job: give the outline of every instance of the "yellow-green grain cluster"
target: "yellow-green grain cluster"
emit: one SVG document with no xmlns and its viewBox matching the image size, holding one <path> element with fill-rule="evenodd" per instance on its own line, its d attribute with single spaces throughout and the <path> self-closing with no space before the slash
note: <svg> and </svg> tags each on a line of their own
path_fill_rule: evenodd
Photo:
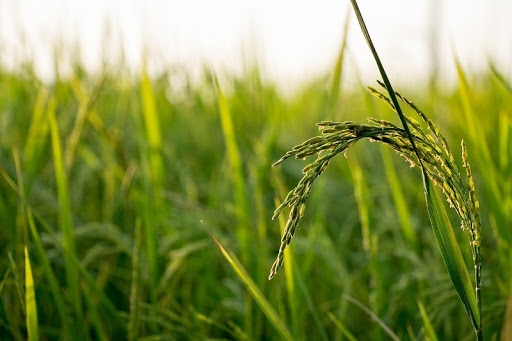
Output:
<svg viewBox="0 0 512 341">
<path fill-rule="evenodd" d="M 285 247 L 289 244 L 304 213 L 306 200 L 310 192 L 314 180 L 320 176 L 334 156 L 345 151 L 356 142 L 362 139 L 367 139 L 385 144 L 394 150 L 408 161 L 412 167 L 419 165 L 418 154 L 425 168 L 426 173 L 436 186 L 442 189 L 450 206 L 455 209 L 461 221 L 462 230 L 466 231 L 470 240 L 477 273 L 477 292 L 479 291 L 480 263 L 481 225 L 479 219 L 479 205 L 475 198 L 475 192 L 474 183 L 468 163 L 466 150 L 463 143 L 462 160 L 467 173 L 467 183 L 463 181 L 447 142 L 432 121 L 413 103 L 396 92 L 397 97 L 414 110 L 431 132 L 425 132 L 420 123 L 410 117 L 406 116 L 406 120 L 410 127 L 412 136 L 417 149 L 416 153 L 405 130 L 388 121 L 370 118 L 368 125 L 349 121 L 341 122 L 323 121 L 317 124 L 323 135 L 311 138 L 301 144 L 294 147 L 276 162 L 272 166 L 277 166 L 291 156 L 300 160 L 317 154 L 316 160 L 306 166 L 303 170 L 303 176 L 295 188 L 291 190 L 280 206 L 275 210 L 273 218 L 280 214 L 285 207 L 291 207 L 284 234 L 282 238 L 277 258 L 272 266 L 269 278 L 273 277 L 282 264 Z M 388 97 L 374 88 L 369 87 L 370 92 L 377 97 L 385 101 L 395 111 L 394 105 Z"/>
</svg>

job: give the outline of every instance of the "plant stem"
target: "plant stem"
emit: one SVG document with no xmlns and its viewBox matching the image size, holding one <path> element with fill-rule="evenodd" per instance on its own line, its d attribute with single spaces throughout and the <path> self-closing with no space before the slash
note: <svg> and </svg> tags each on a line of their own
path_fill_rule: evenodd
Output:
<svg viewBox="0 0 512 341">
<path fill-rule="evenodd" d="M 407 123 L 396 96 L 392 86 L 387 75 L 376 50 L 374 46 L 367 28 L 361 13 L 357 4 L 357 0 L 350 0 L 364 36 L 375 60 L 384 83 L 394 106 L 404 128 L 410 141 L 412 146 L 415 153 L 418 158 L 422 170 L 423 170 L 424 179 L 424 183 L 427 178 L 425 172 L 422 161 L 417 150 L 417 148 Z"/>
</svg>

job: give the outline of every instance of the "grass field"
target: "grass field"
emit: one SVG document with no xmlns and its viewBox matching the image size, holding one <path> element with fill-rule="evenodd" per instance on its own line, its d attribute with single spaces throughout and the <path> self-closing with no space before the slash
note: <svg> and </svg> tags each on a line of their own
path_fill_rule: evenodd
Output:
<svg viewBox="0 0 512 341">
<path fill-rule="evenodd" d="M 29 64 L 16 71 L 0 70 L 0 339 L 39 340 L 192 340 L 215 339 L 258 340 L 301 340 L 474 339 L 474 332 L 442 261 L 428 217 L 418 168 L 413 168 L 389 148 L 362 140 L 342 157 L 336 157 L 312 189 L 305 214 L 284 259 L 284 267 L 271 282 L 266 278 L 277 253 L 285 218 L 271 220 L 274 209 L 301 178 L 306 161 L 290 161 L 275 169 L 270 166 L 292 147 L 319 133 L 315 123 L 325 120 L 365 122 L 367 116 L 400 123 L 388 107 L 364 89 L 367 83 L 355 88 L 339 87 L 339 70 L 310 82 L 291 95 L 284 96 L 273 83 L 262 77 L 257 67 L 246 70 L 242 76 L 222 75 L 219 80 L 206 69 L 200 81 L 192 82 L 187 74 L 175 69 L 150 79 L 144 70 L 136 77 L 126 74 L 121 67 L 89 75 L 78 62 L 71 77 L 59 78 L 51 85 L 40 83 Z M 395 89 L 415 102 L 436 123 L 448 141 L 461 170 L 460 141 L 464 138 L 473 172 L 482 221 L 482 320 L 485 339 L 512 339 L 512 176 L 512 93 L 511 80 L 491 66 L 486 74 L 471 74 L 458 65 L 459 83 L 454 88 L 417 87 L 413 94 L 395 84 Z M 471 245 L 458 227 L 455 231 L 471 274 Z M 447 210 L 455 228 L 460 225 L 454 210 Z"/>
</svg>

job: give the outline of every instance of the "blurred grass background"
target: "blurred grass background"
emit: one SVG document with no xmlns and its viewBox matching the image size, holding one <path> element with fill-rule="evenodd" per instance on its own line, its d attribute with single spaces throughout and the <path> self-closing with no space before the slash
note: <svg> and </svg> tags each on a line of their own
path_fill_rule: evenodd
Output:
<svg viewBox="0 0 512 341">
<path fill-rule="evenodd" d="M 263 77 L 257 66 L 248 67 L 241 75 L 219 74 L 219 79 L 207 68 L 197 82 L 181 71 L 173 68 L 151 79 L 144 68 L 138 76 L 126 74 L 122 65 L 92 75 L 77 61 L 69 78 L 56 77 L 54 84 L 42 84 L 29 63 L 16 70 L 0 69 L 0 250 L 0 338 L 22 340 L 37 334 L 41 340 L 192 340 L 215 339 L 257 340 L 290 339 L 298 340 L 389 339 L 472 339 L 474 334 L 441 260 L 427 216 L 419 173 L 387 148 L 361 141 L 342 158 L 334 161 L 312 190 L 306 213 L 285 258 L 284 270 L 269 282 L 266 277 L 278 249 L 283 222 L 270 220 L 275 206 L 298 181 L 306 161 L 290 161 L 275 169 L 269 166 L 293 146 L 318 133 L 314 124 L 322 120 L 364 121 L 369 116 L 397 121 L 392 112 L 361 87 L 345 87 L 342 79 L 342 53 L 333 72 L 310 81 L 294 93 L 284 95 L 273 82 Z M 470 74 L 458 65 L 458 85 L 452 88 L 419 86 L 415 89 L 394 88 L 412 100 L 437 123 L 455 152 L 462 138 L 466 141 L 480 203 L 483 228 L 482 306 L 485 339 L 511 339 L 512 229 L 511 128 L 512 89 L 509 80 L 491 65 L 485 74 Z M 470 246 L 461 232 L 457 235 L 470 265 Z M 219 251 L 208 231 L 219 241 Z"/>
</svg>

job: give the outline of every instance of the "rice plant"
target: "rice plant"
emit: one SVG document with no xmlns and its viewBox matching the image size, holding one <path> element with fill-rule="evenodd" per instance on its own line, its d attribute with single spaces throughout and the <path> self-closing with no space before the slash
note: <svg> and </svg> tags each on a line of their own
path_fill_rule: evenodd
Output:
<svg viewBox="0 0 512 341">
<path fill-rule="evenodd" d="M 371 94 L 384 101 L 400 118 L 403 129 L 388 121 L 370 118 L 368 124 L 347 121 L 343 122 L 323 121 L 317 124 L 322 135 L 313 137 L 294 147 L 272 165 L 276 167 L 291 156 L 301 160 L 317 154 L 317 159 L 302 169 L 303 176 L 294 189 L 290 191 L 282 203 L 274 212 L 273 219 L 279 215 L 285 207 L 289 207 L 290 211 L 277 256 L 271 268 L 269 278 L 272 279 L 283 263 L 284 251 L 289 244 L 305 211 L 307 198 L 314 182 L 325 170 L 332 158 L 339 154 L 344 153 L 359 140 L 368 139 L 373 142 L 379 142 L 391 148 L 408 161 L 412 167 L 419 167 L 422 172 L 428 214 L 442 257 L 454 286 L 475 330 L 478 340 L 482 340 L 481 305 L 481 257 L 480 253 L 481 239 L 481 226 L 479 212 L 479 203 L 475 197 L 475 187 L 467 157 L 466 147 L 461 140 L 463 166 L 466 171 L 466 183 L 462 178 L 446 140 L 432 121 L 411 101 L 394 91 L 371 39 L 356 1 L 351 0 L 356 15 L 365 38 L 377 64 L 383 80 L 379 85 L 387 91 L 390 97 L 372 87 L 367 87 Z M 474 290 L 458 244 L 449 220 L 437 193 L 431 186 L 430 181 L 442 190 L 449 204 L 456 212 L 460 219 L 462 230 L 467 233 L 473 256 L 475 284 Z M 402 111 L 398 99 L 413 110 L 430 132 L 425 132 L 421 125 L 414 119 L 405 115 Z"/>
</svg>

